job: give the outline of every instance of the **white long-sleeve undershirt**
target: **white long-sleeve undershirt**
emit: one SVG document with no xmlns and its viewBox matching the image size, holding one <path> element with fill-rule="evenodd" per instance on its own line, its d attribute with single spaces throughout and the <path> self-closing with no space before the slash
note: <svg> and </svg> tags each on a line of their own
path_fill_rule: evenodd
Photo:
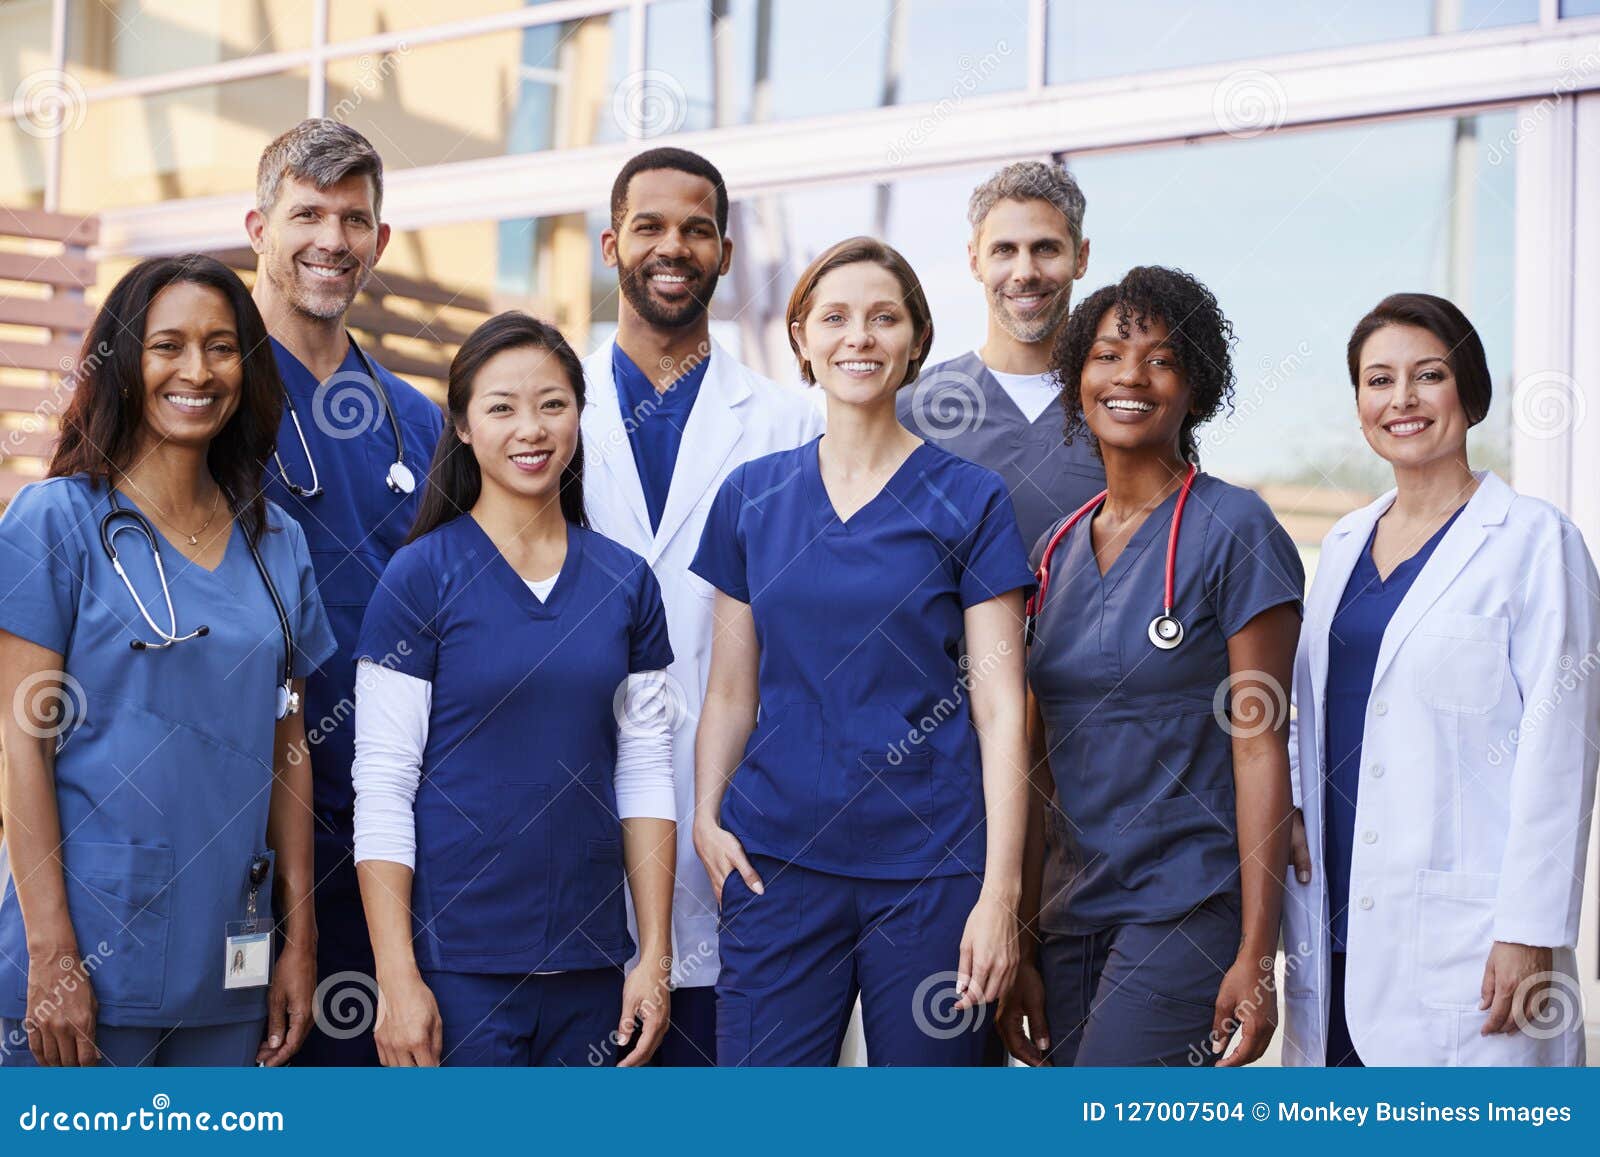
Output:
<svg viewBox="0 0 1600 1157">
<path fill-rule="evenodd" d="M 354 861 L 389 860 L 415 868 L 415 801 L 429 729 L 433 685 L 428 681 L 363 660 L 356 679 L 355 754 L 352 772 L 355 790 Z M 619 728 L 615 783 L 619 818 L 676 819 L 676 800 L 672 768 L 670 719 L 667 713 L 629 713 L 628 725 Z M 660 683 L 660 672 L 630 676 L 630 682 Z"/>
</svg>

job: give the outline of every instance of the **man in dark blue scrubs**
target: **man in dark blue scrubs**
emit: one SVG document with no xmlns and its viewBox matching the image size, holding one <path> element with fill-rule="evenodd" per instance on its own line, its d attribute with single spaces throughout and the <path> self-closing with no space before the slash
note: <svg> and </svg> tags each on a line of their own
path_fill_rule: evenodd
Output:
<svg viewBox="0 0 1600 1157">
<path fill-rule="evenodd" d="M 315 1025 L 296 1061 L 308 1065 L 375 1065 L 378 1060 L 372 1034 L 378 985 L 352 857 L 355 647 L 367 603 L 388 560 L 405 539 L 421 498 L 431 455 L 442 431 L 442 412 L 434 402 L 365 355 L 345 329 L 345 315 L 389 242 L 389 226 L 381 223 L 382 159 L 361 134 L 331 119 L 308 119 L 270 143 L 259 164 L 255 207 L 245 221 L 258 264 L 253 294 L 265 321 L 288 396 L 266 493 L 301 524 L 339 651 L 308 681 L 305 721 L 314 776 L 319 984 Z"/>
<path fill-rule="evenodd" d="M 1085 437 L 1066 446 L 1057 384 L 1049 372 L 1053 344 L 1070 311 L 1073 284 L 1086 273 L 1090 245 L 1082 230 L 1086 200 L 1073 177 L 1063 166 L 1029 161 L 1006 165 L 974 190 L 969 201 L 969 268 L 985 292 L 989 311 L 983 346 L 924 369 L 917 382 L 899 394 L 898 413 L 903 425 L 925 439 L 1001 474 L 1007 486 L 1024 542 L 1031 550 L 1039 537 L 1105 487 L 1104 468 Z M 997 1033 L 986 1056 L 986 1064 L 1004 1065 L 1006 1052 Z M 1025 934 L 1024 952 L 1032 954 L 1037 942 Z M 1042 1003 L 1026 1003 L 1042 1018 Z M 1046 844 L 1046 855 L 1056 855 L 1054 844 Z M 1038 856 L 1030 847 L 1029 869 Z"/>
</svg>

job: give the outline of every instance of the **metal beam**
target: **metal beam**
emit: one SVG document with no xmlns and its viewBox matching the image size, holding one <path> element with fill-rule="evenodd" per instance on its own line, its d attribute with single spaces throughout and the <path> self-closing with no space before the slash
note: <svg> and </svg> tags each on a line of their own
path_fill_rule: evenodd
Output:
<svg viewBox="0 0 1600 1157">
<path fill-rule="evenodd" d="M 1081 153 L 1323 126 L 1332 123 L 1530 102 L 1600 89 L 1600 19 L 1564 21 L 1553 34 L 1532 26 L 1415 39 L 1353 49 L 1301 54 L 1104 81 L 787 121 L 779 133 L 769 125 L 747 125 L 674 135 L 671 142 L 713 157 L 737 198 L 825 182 L 880 181 L 945 169 L 1062 152 Z M 604 203 L 615 172 L 639 144 L 627 143 L 500 157 L 395 172 L 386 181 L 385 216 L 397 228 L 545 216 L 587 210 Z M 107 211 L 102 218 L 105 254 L 146 254 L 237 243 L 251 196 L 242 194 Z M 1248 113 L 1233 112 L 1229 100 L 1243 96 Z"/>
</svg>

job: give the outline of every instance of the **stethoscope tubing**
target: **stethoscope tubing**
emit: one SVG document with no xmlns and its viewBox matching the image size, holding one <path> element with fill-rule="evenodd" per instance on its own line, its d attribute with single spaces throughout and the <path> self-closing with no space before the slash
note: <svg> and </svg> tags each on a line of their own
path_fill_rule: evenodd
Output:
<svg viewBox="0 0 1600 1157">
<path fill-rule="evenodd" d="M 1152 643 L 1160 649 L 1173 649 L 1183 640 L 1183 626 L 1172 614 L 1175 601 L 1175 565 L 1177 544 L 1185 506 L 1197 473 L 1197 467 L 1191 463 L 1182 483 L 1169 531 L 1164 572 L 1163 613 L 1151 622 L 1149 633 Z M 1025 638 L 1031 645 L 1037 619 L 1041 612 L 1050 581 L 1050 566 L 1055 549 L 1076 524 L 1100 506 L 1109 490 L 1102 490 L 1073 513 L 1051 537 L 1046 546 L 1036 573 L 1037 589 L 1026 605 Z"/>
<path fill-rule="evenodd" d="M 155 530 L 141 511 L 121 505 L 115 487 L 110 487 L 110 508 L 100 521 L 99 532 L 104 551 L 143 619 L 160 641 L 152 642 L 136 638 L 129 642 L 132 650 L 162 650 L 180 642 L 208 635 L 209 627 L 203 624 L 187 634 L 178 634 L 175 609 Z M 144 538 L 151 551 L 168 616 L 169 627 L 164 629 L 155 621 L 122 565 L 115 543 L 116 534 L 129 531 L 136 532 Z M 298 710 L 298 700 L 292 689 L 294 644 L 292 626 L 283 603 L 253 537 L 246 532 L 245 537 L 249 553 L 268 593 L 278 619 L 283 645 L 276 713 L 280 719 Z M 233 496 L 224 488 L 230 511 L 235 511 Z"/>
<path fill-rule="evenodd" d="M 414 489 L 415 479 L 404 459 L 404 442 L 398 416 L 389 393 L 368 356 L 348 330 L 346 336 L 376 391 L 391 429 L 395 445 L 395 459 L 386 478 L 388 486 L 397 493 L 409 493 Z M 323 493 L 317 467 L 292 398 L 286 389 L 284 395 L 285 406 L 311 472 L 311 486 L 307 489 L 291 481 L 280 454 L 274 449 L 274 459 L 286 487 L 299 498 L 317 497 Z"/>
</svg>

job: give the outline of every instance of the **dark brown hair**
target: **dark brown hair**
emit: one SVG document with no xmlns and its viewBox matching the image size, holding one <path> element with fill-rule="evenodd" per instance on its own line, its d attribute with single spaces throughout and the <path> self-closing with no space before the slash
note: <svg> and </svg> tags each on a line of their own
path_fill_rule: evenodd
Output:
<svg viewBox="0 0 1600 1157">
<path fill-rule="evenodd" d="M 557 328 L 519 311 L 505 311 L 480 324 L 460 346 L 449 368 L 445 426 L 432 458 L 424 495 L 407 541 L 413 541 L 470 510 L 482 492 L 481 468 L 471 447 L 460 440 L 456 427 L 465 422 L 477 375 L 490 358 L 509 350 L 523 348 L 545 349 L 556 358 L 571 385 L 580 414 L 586 400 L 581 360 Z M 583 495 L 583 446 L 581 433 L 572 457 L 559 479 L 559 502 L 567 523 L 588 527 Z"/>
<path fill-rule="evenodd" d="M 50 478 L 83 474 L 108 485 L 132 456 L 144 418 L 145 398 L 143 356 L 147 313 L 154 298 L 169 285 L 186 282 L 213 288 L 227 297 L 234 315 L 240 350 L 242 375 L 238 408 L 208 445 L 207 464 L 214 479 L 230 497 L 243 530 L 256 542 L 265 525 L 265 501 L 262 494 L 263 471 L 274 450 L 283 408 L 283 388 L 262 317 L 238 274 L 213 258 L 198 254 L 146 259 L 129 270 L 110 291 L 87 333 L 72 378 L 75 387 L 47 473 Z"/>
<path fill-rule="evenodd" d="M 866 236 L 856 236 L 837 243 L 818 256 L 801 275 L 789 299 L 786 314 L 786 329 L 791 347 L 799 363 L 801 375 L 808 384 L 815 384 L 816 379 L 811 365 L 802 353 L 794 332 L 795 322 L 801 322 L 809 311 L 816 286 L 825 275 L 838 268 L 859 263 L 871 263 L 890 272 L 900 284 L 903 303 L 910 313 L 913 326 L 913 345 L 920 345 L 920 354 L 908 364 L 902 386 L 915 381 L 932 346 L 934 331 L 930 308 L 919 280 L 908 262 L 897 250 L 878 239 Z"/>
<path fill-rule="evenodd" d="M 1359 393 L 1361 352 L 1366 342 L 1379 330 L 1390 325 L 1414 326 L 1431 332 L 1447 348 L 1446 358 L 1455 379 L 1457 393 L 1470 427 L 1486 418 L 1492 399 L 1492 380 L 1482 343 L 1473 325 L 1457 306 L 1445 298 L 1423 293 L 1398 293 L 1386 297 L 1355 326 L 1347 347 L 1348 370 L 1352 384 Z"/>
</svg>

